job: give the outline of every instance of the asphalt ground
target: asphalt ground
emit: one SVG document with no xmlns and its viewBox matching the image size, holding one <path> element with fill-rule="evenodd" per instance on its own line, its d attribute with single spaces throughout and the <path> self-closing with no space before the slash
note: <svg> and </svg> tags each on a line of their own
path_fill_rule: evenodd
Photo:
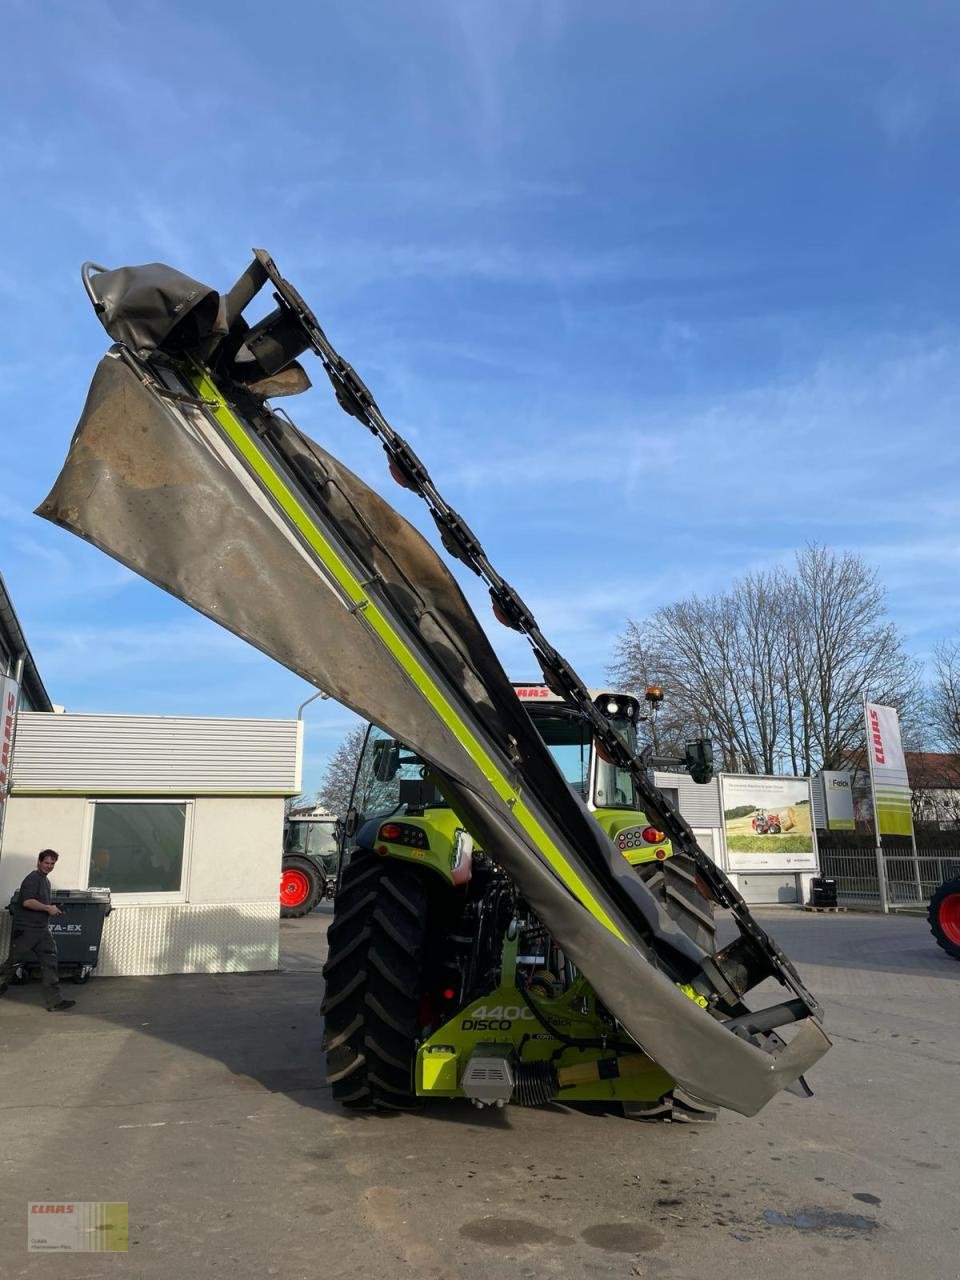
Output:
<svg viewBox="0 0 960 1280">
<path fill-rule="evenodd" d="M 813 1100 L 781 1095 L 753 1120 L 724 1113 L 714 1125 L 646 1124 L 555 1107 L 479 1113 L 463 1102 L 440 1104 L 414 1115 L 354 1116 L 337 1109 L 322 1081 L 320 976 L 329 906 L 303 920 L 282 923 L 284 971 L 274 974 L 95 980 L 74 990 L 79 1005 L 68 1014 L 46 1014 L 38 985 L 16 989 L 0 1000 L 0 1276 L 81 1280 L 101 1276 L 177 1280 L 183 1277 L 440 1278 L 631 1277 L 784 1280 L 808 1276 L 951 1280 L 960 1275 L 960 1100 L 960 964 L 939 953 L 920 918 L 772 913 L 762 916 L 824 1003 L 834 1047 L 812 1074 Z M 124 1254 L 27 1253 L 27 1201 L 127 1201 L 130 1213 L 130 1249 Z"/>
</svg>

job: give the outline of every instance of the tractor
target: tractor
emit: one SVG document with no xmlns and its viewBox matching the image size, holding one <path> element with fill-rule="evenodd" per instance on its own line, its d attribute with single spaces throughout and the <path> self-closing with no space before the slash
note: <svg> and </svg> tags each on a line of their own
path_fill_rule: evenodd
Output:
<svg viewBox="0 0 960 1280">
<path fill-rule="evenodd" d="M 774 834 L 780 834 L 782 827 L 780 815 L 775 813 L 768 813 L 763 809 L 758 809 L 752 821 L 754 832 L 759 835 Z"/>
<path fill-rule="evenodd" d="M 676 1090 L 669 1076 L 625 1038 L 584 975 L 542 923 L 498 863 L 495 848 L 481 849 L 473 842 L 425 761 L 389 734 L 370 725 L 359 762 L 346 827 L 350 845 L 330 930 L 324 1008 L 328 1079 L 335 1098 L 349 1108 L 407 1108 L 426 1098 L 467 1096 L 476 1106 L 568 1100 L 616 1103 L 638 1117 L 688 1118 L 704 1111 Z M 705 950 L 714 949 L 714 906 L 690 859 L 676 851 L 640 808 L 632 777 L 602 756 L 585 718 L 542 684 L 514 687 L 563 776 L 622 855 L 676 923 Z M 636 752 L 640 702 L 629 693 L 589 691 L 629 748 Z"/>
<path fill-rule="evenodd" d="M 960 959 L 960 876 L 946 881 L 933 894 L 928 907 L 928 920 L 930 928 L 938 946 L 953 958 Z"/>
<path fill-rule="evenodd" d="M 339 826 L 335 817 L 323 810 L 315 809 L 309 812 L 288 814 L 284 823 L 280 894 L 280 913 L 282 918 L 297 918 L 307 915 L 326 897 L 332 897 L 337 871 Z"/>
</svg>

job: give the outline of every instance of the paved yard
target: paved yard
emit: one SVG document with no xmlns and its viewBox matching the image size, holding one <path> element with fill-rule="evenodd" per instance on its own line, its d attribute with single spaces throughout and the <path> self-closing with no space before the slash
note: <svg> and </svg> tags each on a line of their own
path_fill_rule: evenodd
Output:
<svg viewBox="0 0 960 1280">
<path fill-rule="evenodd" d="M 442 1105 L 415 1116 L 353 1117 L 334 1107 L 322 1082 L 318 1005 L 327 907 L 312 917 L 284 923 L 285 972 L 271 975 L 94 980 L 78 993 L 78 1010 L 55 1018 L 42 1010 L 39 987 L 15 991 L 0 1002 L 0 1228 L 3 1244 L 0 1274 L 73 1280 L 104 1276 L 175 1280 L 190 1276 L 426 1278 L 631 1277 L 790 1280 L 801 1277 L 952 1280 L 960 1273 L 960 1105 L 960 965 L 938 952 L 920 919 L 771 913 L 764 918 L 826 1005 L 834 1048 L 813 1074 L 814 1100 L 780 1097 L 753 1121 L 726 1114 L 713 1126 L 645 1125 L 557 1108 L 481 1114 L 462 1104 Z M 132 1241 L 128 1255 L 34 1255 L 25 1250 L 28 1199 L 128 1200 Z"/>
</svg>

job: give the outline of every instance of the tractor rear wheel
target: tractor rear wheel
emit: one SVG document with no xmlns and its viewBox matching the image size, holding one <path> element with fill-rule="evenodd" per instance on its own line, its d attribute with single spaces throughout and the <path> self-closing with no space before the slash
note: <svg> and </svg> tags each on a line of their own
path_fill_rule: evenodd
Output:
<svg viewBox="0 0 960 1280">
<path fill-rule="evenodd" d="M 938 945 L 950 956 L 960 960 L 960 877 L 946 882 L 935 892 L 929 904 L 928 919 L 932 933 Z"/>
<path fill-rule="evenodd" d="M 327 1059 L 327 1078 L 335 1100 L 353 1109 L 408 1109 L 416 1105 L 414 1077 L 429 898 L 422 874 L 411 866 L 358 849 L 344 871 L 335 902 L 334 918 L 328 934 L 329 953 L 323 970 L 326 986 L 322 1009 L 325 1021 L 323 1044 Z"/>
<path fill-rule="evenodd" d="M 657 896 L 671 917 L 696 944 L 710 953 L 714 952 L 717 928 L 714 916 L 714 903 L 703 895 L 697 885 L 695 863 L 688 855 L 675 853 L 669 858 L 639 865 L 637 869 L 647 888 Z"/>
</svg>

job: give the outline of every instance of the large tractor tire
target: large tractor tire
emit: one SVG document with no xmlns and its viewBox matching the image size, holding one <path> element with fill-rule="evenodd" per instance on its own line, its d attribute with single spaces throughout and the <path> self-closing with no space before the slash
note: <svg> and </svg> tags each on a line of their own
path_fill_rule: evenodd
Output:
<svg viewBox="0 0 960 1280">
<path fill-rule="evenodd" d="M 325 880 L 316 866 L 309 859 L 303 858 L 291 857 L 283 859 L 280 886 L 280 913 L 282 918 L 300 918 L 314 910 L 325 891 Z"/>
<path fill-rule="evenodd" d="M 327 1078 L 335 1100 L 354 1109 L 408 1109 L 416 1105 L 414 1075 L 427 924 L 428 896 L 422 874 L 411 866 L 358 849 L 345 869 L 335 901 L 334 919 L 328 934 L 329 955 L 323 970 L 326 986 L 322 1009 L 325 1020 L 323 1045 L 327 1058 Z"/>
<path fill-rule="evenodd" d="M 639 865 L 637 869 L 647 888 L 657 896 L 670 916 L 697 945 L 711 953 L 715 950 L 716 928 L 713 902 L 702 895 L 696 883 L 696 867 L 693 859 L 683 854 L 674 854 L 669 858 Z"/>
<path fill-rule="evenodd" d="M 945 882 L 934 894 L 928 907 L 928 919 L 931 931 L 938 945 L 949 955 L 960 960 L 960 877 Z"/>
</svg>

